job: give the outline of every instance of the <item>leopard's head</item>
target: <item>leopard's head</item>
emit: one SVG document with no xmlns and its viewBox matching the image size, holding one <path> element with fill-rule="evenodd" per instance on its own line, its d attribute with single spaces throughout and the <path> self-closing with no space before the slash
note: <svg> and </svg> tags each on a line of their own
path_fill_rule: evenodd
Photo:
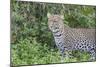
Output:
<svg viewBox="0 0 100 67">
<path fill-rule="evenodd" d="M 63 16 L 59 15 L 55 15 L 47 14 L 48 18 L 48 24 L 49 28 L 52 32 L 56 32 L 58 30 L 63 29 L 64 26 L 63 21 Z"/>
</svg>

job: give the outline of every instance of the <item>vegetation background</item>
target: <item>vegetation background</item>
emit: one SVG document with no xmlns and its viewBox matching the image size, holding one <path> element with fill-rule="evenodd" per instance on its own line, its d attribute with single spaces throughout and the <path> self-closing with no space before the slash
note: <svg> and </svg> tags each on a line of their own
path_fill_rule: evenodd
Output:
<svg viewBox="0 0 100 67">
<path fill-rule="evenodd" d="M 61 4 L 47 3 L 31 2 L 27 2 L 11 0 L 11 65 L 15 66 L 18 65 L 23 65 L 40 64 L 46 64 L 57 63 L 61 63 L 60 60 L 60 54 L 55 44 L 52 34 L 48 28 L 47 21 L 48 21 L 47 14 L 48 12 L 52 14 L 60 14 L 64 15 L 64 21 L 65 25 L 67 25 L 73 28 L 95 28 L 96 24 L 96 7 L 94 6 L 83 5 L 65 4 Z M 89 54 L 85 52 L 82 53 L 78 52 L 77 52 L 78 54 L 77 55 L 75 51 L 74 53 L 74 57 L 65 60 L 65 63 L 70 62 L 74 62 L 87 61 L 89 57 Z"/>
</svg>

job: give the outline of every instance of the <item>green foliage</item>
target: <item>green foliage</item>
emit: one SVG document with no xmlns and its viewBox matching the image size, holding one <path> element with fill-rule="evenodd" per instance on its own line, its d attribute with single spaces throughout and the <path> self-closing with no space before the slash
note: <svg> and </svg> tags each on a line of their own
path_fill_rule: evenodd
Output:
<svg viewBox="0 0 100 67">
<path fill-rule="evenodd" d="M 95 16 L 95 6 L 89 6 L 73 5 L 57 4 L 53 4 L 47 3 L 49 4 L 43 3 L 39 3 L 25 2 L 12 0 L 11 3 L 11 59 L 12 65 L 21 65 L 38 64 L 46 64 L 57 63 L 61 63 L 61 59 L 60 54 L 57 48 L 56 47 L 52 34 L 48 28 L 47 21 L 47 14 L 48 12 L 54 14 L 60 14 L 64 15 L 64 21 L 65 25 L 67 25 L 71 27 L 78 28 L 95 28 L 96 19 Z M 70 59 L 66 58 L 64 62 L 74 62 L 87 61 L 89 57 L 89 54 L 84 52 L 82 53 L 78 52 L 78 53 L 76 56 L 75 54 L 77 53 L 73 52 L 73 56 L 74 54 L 75 56 Z"/>
<path fill-rule="evenodd" d="M 10 54 L 12 54 L 12 58 L 11 63 L 12 61 L 12 65 L 16 66 L 17 65 L 22 65 L 37 64 L 46 64 L 57 63 L 61 63 L 61 57 L 59 51 L 56 49 L 51 48 L 53 49 L 49 49 L 49 47 L 47 47 L 47 44 L 44 44 L 43 47 L 41 43 L 37 43 L 35 38 L 31 43 L 30 40 L 26 39 L 20 41 L 19 41 L 20 42 L 16 44 L 12 44 L 12 50 L 11 48 L 12 53 Z M 89 54 L 85 52 L 82 53 L 78 52 L 73 52 L 74 54 L 72 55 L 75 55 L 71 58 L 66 58 L 65 57 L 64 62 L 68 63 L 69 62 L 74 62 L 87 61 L 89 58 Z"/>
</svg>

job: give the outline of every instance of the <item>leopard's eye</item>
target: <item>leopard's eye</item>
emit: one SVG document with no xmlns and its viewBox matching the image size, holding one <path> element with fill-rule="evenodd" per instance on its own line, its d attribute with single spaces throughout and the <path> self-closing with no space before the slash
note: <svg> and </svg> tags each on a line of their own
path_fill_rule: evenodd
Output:
<svg viewBox="0 0 100 67">
<path fill-rule="evenodd" d="M 50 27 L 53 28 L 53 26 Z"/>
</svg>

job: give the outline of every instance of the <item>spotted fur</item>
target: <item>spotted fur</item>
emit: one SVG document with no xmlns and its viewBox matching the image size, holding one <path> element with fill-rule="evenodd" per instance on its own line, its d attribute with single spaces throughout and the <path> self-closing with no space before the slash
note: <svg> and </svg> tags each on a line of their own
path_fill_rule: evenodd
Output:
<svg viewBox="0 0 100 67">
<path fill-rule="evenodd" d="M 75 50 L 86 51 L 90 53 L 92 60 L 95 60 L 96 52 L 96 43 L 95 39 L 96 41 L 95 33 L 95 29 L 87 29 L 79 28 L 81 29 L 71 28 L 69 27 L 64 25 L 63 20 L 61 17 L 62 16 L 56 15 L 52 15 L 48 17 L 48 24 L 49 28 L 52 32 L 55 40 L 55 42 L 58 48 L 60 49 L 62 56 L 64 56 L 64 51 L 70 51 Z"/>
</svg>

